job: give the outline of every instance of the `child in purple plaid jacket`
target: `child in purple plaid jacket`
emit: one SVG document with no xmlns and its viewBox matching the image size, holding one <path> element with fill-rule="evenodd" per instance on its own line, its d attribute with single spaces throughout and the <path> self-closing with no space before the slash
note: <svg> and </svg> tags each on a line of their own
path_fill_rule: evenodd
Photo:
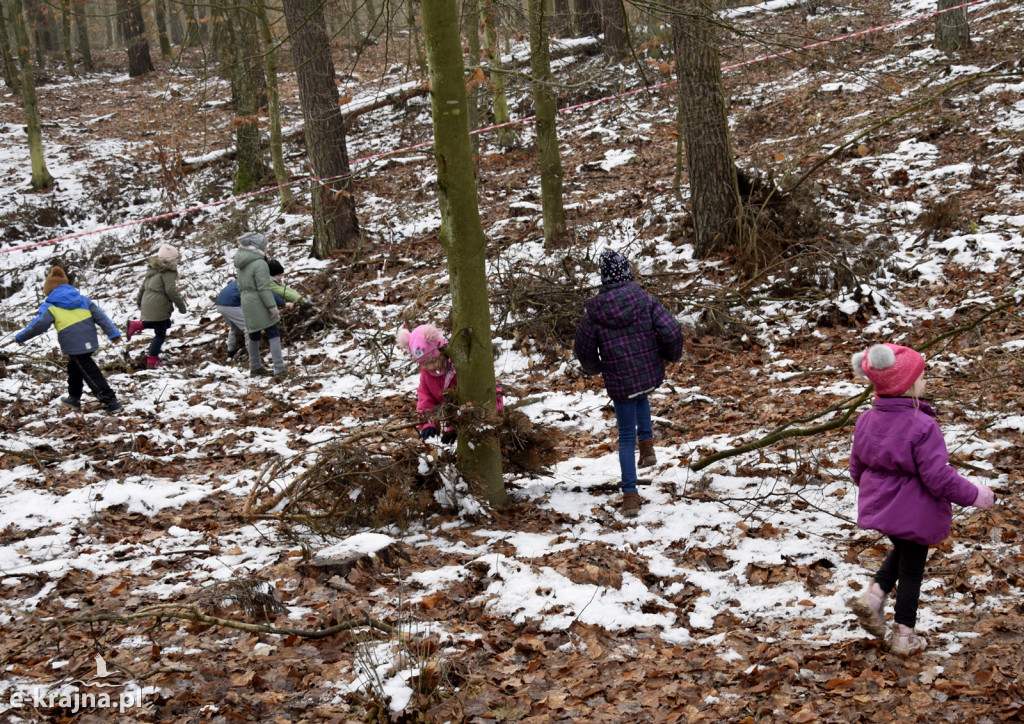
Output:
<svg viewBox="0 0 1024 724">
<path fill-rule="evenodd" d="M 665 362 L 675 362 L 681 357 L 683 341 L 681 327 L 661 303 L 648 294 L 634 281 L 628 260 L 617 252 L 607 249 L 600 254 L 599 263 L 602 285 L 599 294 L 588 301 L 575 337 L 575 352 L 585 374 L 602 374 L 607 391 L 614 404 L 618 429 L 618 453 L 622 477 L 623 498 L 621 512 L 625 517 L 636 517 L 642 502 L 637 490 L 635 451 L 639 444 L 641 468 L 656 464 L 653 445 L 653 432 L 648 394 L 664 382 Z"/>
</svg>

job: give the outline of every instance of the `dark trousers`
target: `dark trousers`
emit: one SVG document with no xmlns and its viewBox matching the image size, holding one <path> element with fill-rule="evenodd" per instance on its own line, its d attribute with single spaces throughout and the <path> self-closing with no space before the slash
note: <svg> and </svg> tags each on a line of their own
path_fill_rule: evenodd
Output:
<svg viewBox="0 0 1024 724">
<path fill-rule="evenodd" d="M 915 628 L 921 586 L 929 547 L 919 543 L 890 536 L 894 547 L 873 578 L 887 595 L 895 586 L 897 590 L 894 615 L 896 623 Z"/>
<path fill-rule="evenodd" d="M 94 396 L 102 403 L 108 406 L 117 401 L 116 395 L 109 386 L 97 364 L 92 357 L 92 352 L 78 355 L 69 355 L 68 362 L 68 387 L 69 397 L 75 400 L 80 400 L 83 390 L 83 386 L 87 385 Z"/>
<path fill-rule="evenodd" d="M 169 319 L 162 321 L 143 321 L 143 329 L 154 329 L 154 337 L 152 341 L 148 352 L 149 356 L 158 356 L 166 339 L 168 329 L 173 324 Z"/>
</svg>

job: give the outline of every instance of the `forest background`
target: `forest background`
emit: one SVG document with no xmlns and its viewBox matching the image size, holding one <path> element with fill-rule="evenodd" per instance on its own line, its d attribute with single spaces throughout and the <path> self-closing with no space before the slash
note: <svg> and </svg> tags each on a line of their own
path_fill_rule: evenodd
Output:
<svg viewBox="0 0 1024 724">
<path fill-rule="evenodd" d="M 488 5 L 303 4 L 4 5 L 4 95 L 0 104 L 2 325 L 0 505 L 0 716 L 10 721 L 110 721 L 96 697 L 110 692 L 123 721 L 712 721 L 1011 720 L 1021 715 L 1020 505 L 1015 496 L 1021 431 L 1019 282 L 1021 249 L 1024 106 L 1018 4 L 993 0 L 934 15 L 952 2 L 774 2 L 728 9 L 701 5 L 493 5 L 495 36 L 488 36 Z M 871 395 L 848 371 L 851 352 L 890 339 L 922 349 L 929 358 L 930 392 L 960 471 L 996 489 L 995 509 L 957 511 L 953 536 L 932 553 L 921 608 L 929 652 L 905 661 L 864 636 L 845 607 L 885 552 L 884 541 L 855 527 L 856 493 L 845 472 L 853 420 Z M 569 349 L 582 304 L 596 289 L 595 257 L 607 245 L 628 254 L 643 285 L 666 303 L 686 329 L 686 353 L 654 398 L 659 462 L 641 488 L 646 504 L 635 522 L 618 516 L 614 418 L 599 379 L 582 377 Z M 20 348 L 11 338 L 36 312 L 43 277 L 57 263 L 125 329 L 148 256 L 163 242 L 177 245 L 188 313 L 176 317 L 161 370 L 144 369 L 146 337 L 97 355 L 127 411 L 119 416 L 62 409 L 63 365 L 53 334 Z M 245 229 L 267 232 L 292 284 L 317 304 L 283 316 L 291 380 L 256 380 L 226 358 L 213 296 L 231 279 L 234 239 Z M 483 309 L 494 368 L 472 371 L 481 391 L 450 406 L 465 431 L 461 452 L 415 439 L 415 369 L 392 348 L 398 325 L 431 322 L 456 331 Z M 498 429 L 498 483 L 466 463 L 467 438 Z M 486 394 L 498 377 L 509 412 L 492 419 Z M 472 273 L 484 277 L 486 297 L 452 298 Z M 478 135 L 436 112 L 443 92 Z M 451 154 L 465 154 L 472 172 L 446 179 L 450 166 Z"/>
</svg>

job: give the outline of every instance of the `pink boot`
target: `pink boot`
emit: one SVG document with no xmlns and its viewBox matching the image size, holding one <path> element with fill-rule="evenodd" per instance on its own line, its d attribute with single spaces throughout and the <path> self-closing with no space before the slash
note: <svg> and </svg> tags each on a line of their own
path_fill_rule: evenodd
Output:
<svg viewBox="0 0 1024 724">
<path fill-rule="evenodd" d="M 886 595 L 882 590 L 877 582 L 872 582 L 862 597 L 849 602 L 849 606 L 858 618 L 858 623 L 863 629 L 876 638 L 882 639 L 885 635 L 885 627 L 883 615 L 883 611 Z"/>
<path fill-rule="evenodd" d="M 146 359 L 147 368 L 157 368 L 162 366 L 162 362 L 159 356 L 147 355 L 147 361 Z"/>
<path fill-rule="evenodd" d="M 127 341 L 130 341 L 134 335 L 140 333 L 144 328 L 142 320 L 129 320 L 127 326 Z"/>
</svg>

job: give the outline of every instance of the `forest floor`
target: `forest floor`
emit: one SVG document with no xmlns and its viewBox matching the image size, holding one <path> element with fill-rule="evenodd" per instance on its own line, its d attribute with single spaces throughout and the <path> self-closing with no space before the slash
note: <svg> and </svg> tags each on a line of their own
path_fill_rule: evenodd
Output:
<svg viewBox="0 0 1024 724">
<path fill-rule="evenodd" d="M 487 233 L 497 371 L 511 409 L 503 425 L 510 508 L 491 509 L 478 489 L 455 476 L 451 450 L 414 438 L 415 373 L 392 347 L 400 322 L 446 324 L 450 305 L 429 150 L 362 164 L 364 156 L 430 139 L 429 103 L 419 97 L 351 119 L 348 142 L 366 245 L 356 257 L 310 260 L 308 208 L 279 209 L 275 194 L 229 204 L 232 164 L 209 156 L 233 143 L 227 86 L 194 56 L 143 78 L 128 80 L 110 54 L 91 77 L 43 76 L 39 89 L 54 192 L 29 195 L 19 107 L 10 93 L 0 98 L 2 320 L 0 451 L 0 721 L 89 722 L 124 722 L 1013 721 L 1024 715 L 1023 510 L 1016 495 L 1022 454 L 1020 263 L 1024 248 L 1024 67 L 1020 35 L 1024 9 L 995 1 L 970 12 L 975 45 L 953 63 L 931 48 L 930 20 L 725 74 L 735 152 L 761 210 L 762 256 L 732 250 L 709 260 L 694 260 L 685 200 L 674 196 L 676 109 L 672 86 L 560 116 L 566 204 L 575 244 L 555 254 L 543 250 L 532 131 L 524 125 L 508 150 L 483 135 L 476 176 Z M 855 527 L 856 491 L 846 476 L 851 426 L 798 436 L 705 466 L 706 457 L 759 439 L 771 431 L 837 421 L 865 389 L 849 372 L 849 356 L 874 341 L 927 347 L 931 397 L 961 473 L 996 488 L 1000 502 L 990 511 L 956 510 L 953 535 L 931 555 L 920 615 L 929 651 L 902 659 L 859 630 L 846 607 L 886 553 L 885 540 Z M 625 520 L 617 512 L 614 418 L 599 379 L 582 377 L 571 355 L 572 332 L 595 281 L 593 259 L 606 244 L 628 253 L 642 281 L 685 325 L 685 353 L 653 400 L 659 464 L 647 473 L 641 517 Z M 144 369 L 146 337 L 98 356 L 127 409 L 117 417 L 60 408 L 63 374 L 53 334 L 20 348 L 9 337 L 33 316 L 42 277 L 56 263 L 122 327 L 132 311 L 144 260 L 160 242 L 177 244 L 188 313 L 174 320 L 162 370 Z M 223 354 L 224 329 L 211 300 L 230 277 L 233 239 L 248 227 L 268 232 L 293 284 L 317 306 L 284 314 L 286 350 L 294 380 L 255 380 Z M 752 36 L 723 45 L 723 65 L 920 14 L 932 3 L 860 3 L 807 17 L 798 5 L 733 16 Z M 669 78 L 662 50 L 652 41 L 636 67 L 612 72 L 593 54 L 568 56 L 560 107 Z M 342 95 L 361 100 L 416 77 L 378 44 L 360 56 L 335 48 Z M 12 247 L 126 222 L 127 228 L 11 253 Z M 283 76 L 286 128 L 301 122 L 292 75 Z M 306 172 L 300 134 L 289 132 L 285 153 L 297 177 Z M 532 113 L 527 89 L 510 84 L 514 117 Z M 111 711 L 74 697 L 110 693 Z M 143 217 L 206 206 L 142 224 Z"/>
</svg>

